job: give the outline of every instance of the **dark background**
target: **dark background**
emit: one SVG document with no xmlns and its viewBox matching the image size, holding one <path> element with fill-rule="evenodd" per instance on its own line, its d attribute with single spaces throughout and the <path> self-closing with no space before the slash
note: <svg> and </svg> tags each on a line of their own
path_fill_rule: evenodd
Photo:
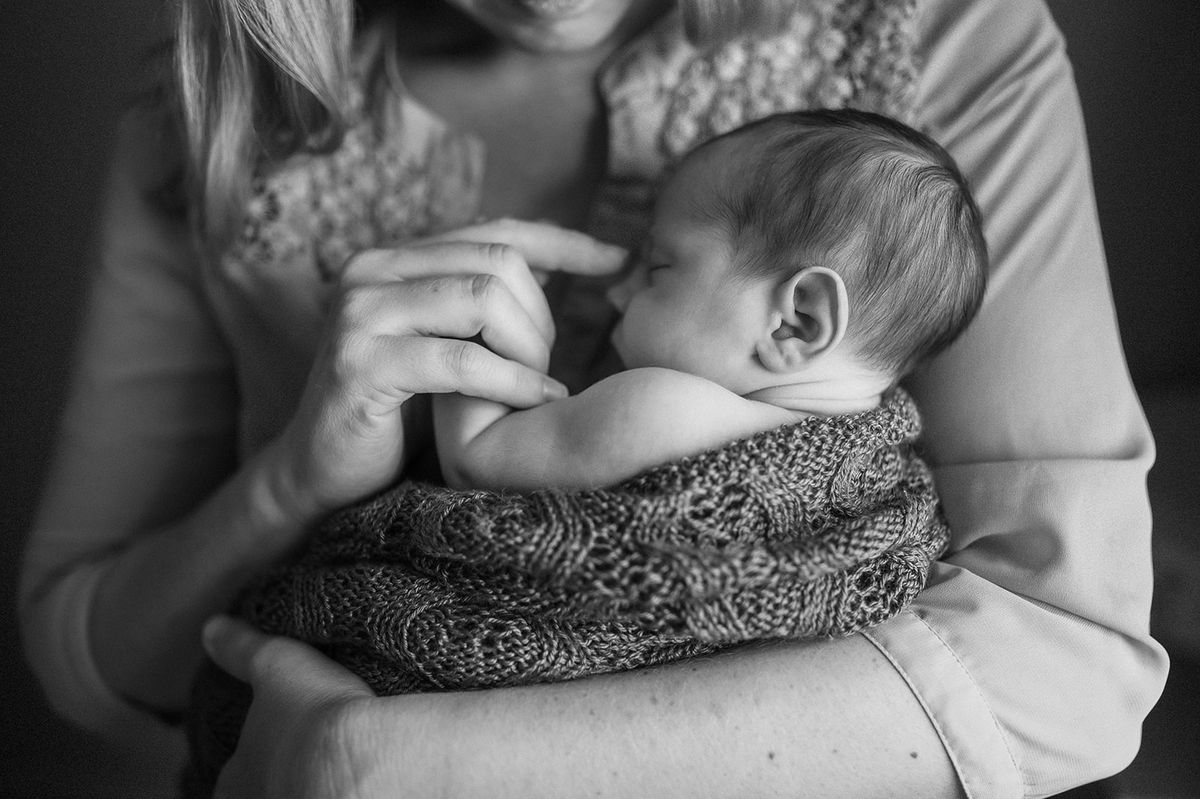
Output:
<svg viewBox="0 0 1200 799">
<path fill-rule="evenodd" d="M 0 7 L 0 329 L 0 690 L 0 795 L 34 797 L 161 795 L 165 787 L 143 777 L 138 755 L 114 751 L 65 726 L 47 711 L 21 659 L 12 608 L 17 566 L 63 394 L 85 278 L 91 227 L 113 123 L 139 72 L 140 57 L 162 29 L 166 4 L 152 0 L 3 0 Z M 1200 505 L 1200 251 L 1200 158 L 1198 42 L 1200 38 L 1200 4 L 1187 0 L 1054 0 L 1049 4 L 1066 34 L 1085 107 L 1099 204 L 1117 306 L 1130 366 L 1158 441 L 1159 461 L 1149 482 L 1156 515 L 1156 559 L 1159 587 L 1153 625 L 1175 659 L 1168 691 L 1149 719 L 1142 755 L 1127 772 L 1105 785 L 1113 796 L 1200 797 L 1200 553 L 1196 519 Z"/>
</svg>

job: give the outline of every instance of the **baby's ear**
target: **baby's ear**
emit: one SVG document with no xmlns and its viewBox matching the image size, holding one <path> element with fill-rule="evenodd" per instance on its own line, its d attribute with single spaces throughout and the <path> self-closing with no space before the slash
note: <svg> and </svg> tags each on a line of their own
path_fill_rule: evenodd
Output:
<svg viewBox="0 0 1200 799">
<path fill-rule="evenodd" d="M 825 267 L 807 267 L 797 272 L 777 287 L 772 298 L 773 305 L 770 327 L 759 340 L 756 350 L 760 362 L 771 371 L 784 373 L 797 371 L 821 355 L 835 349 L 844 338 L 849 316 L 849 302 L 844 282 L 838 273 Z"/>
</svg>

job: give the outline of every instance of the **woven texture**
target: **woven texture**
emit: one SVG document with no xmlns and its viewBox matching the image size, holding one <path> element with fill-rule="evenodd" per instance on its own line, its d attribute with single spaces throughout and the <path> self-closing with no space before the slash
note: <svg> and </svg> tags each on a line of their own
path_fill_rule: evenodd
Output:
<svg viewBox="0 0 1200 799">
<path fill-rule="evenodd" d="M 851 416 L 809 419 L 656 468 L 612 488 L 583 491 L 548 490 L 525 493 L 453 490 L 412 482 L 329 519 L 302 558 L 250 587 L 238 604 L 237 613 L 265 630 L 311 642 L 363 677 L 380 694 L 466 689 L 562 680 L 676 660 L 754 639 L 844 636 L 883 621 L 901 610 L 923 586 L 931 564 L 948 542 L 927 466 L 912 452 L 920 421 L 908 395 L 898 389 L 876 410 Z M 235 744 L 247 698 L 243 687 L 210 667 L 199 680 L 189 729 L 194 761 L 188 777 L 190 795 L 204 795 Z"/>
</svg>

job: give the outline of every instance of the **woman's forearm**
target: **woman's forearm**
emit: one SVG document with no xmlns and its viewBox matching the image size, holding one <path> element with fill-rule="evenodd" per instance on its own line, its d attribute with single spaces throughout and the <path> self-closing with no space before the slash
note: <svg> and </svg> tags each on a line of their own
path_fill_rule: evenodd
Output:
<svg viewBox="0 0 1200 799">
<path fill-rule="evenodd" d="M 938 734 L 902 677 L 866 638 L 856 637 L 834 641 L 763 645 L 711 658 L 553 685 L 451 694 L 429 694 L 361 702 L 344 729 L 352 751 L 370 751 L 373 768 L 359 796 L 436 795 L 459 797 L 588 797 L 918 796 L 961 796 L 958 779 Z"/>
<path fill-rule="evenodd" d="M 277 467 L 275 447 L 268 447 L 231 477 L 221 488 L 186 518 L 148 534 L 133 538 L 111 558 L 97 589 L 89 622 L 91 646 L 99 673 L 115 692 L 138 703 L 166 711 L 183 707 L 201 653 L 199 631 L 205 618 L 226 609 L 236 592 L 254 575 L 293 549 L 315 518 L 313 509 L 303 507 L 279 484 L 284 472 Z"/>
</svg>

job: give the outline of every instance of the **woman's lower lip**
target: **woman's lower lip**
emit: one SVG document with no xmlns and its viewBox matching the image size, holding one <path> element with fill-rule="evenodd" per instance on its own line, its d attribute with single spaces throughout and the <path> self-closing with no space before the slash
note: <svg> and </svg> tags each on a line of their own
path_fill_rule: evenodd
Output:
<svg viewBox="0 0 1200 799">
<path fill-rule="evenodd" d="M 593 0 L 511 0 L 516 4 L 520 6 L 530 13 L 541 18 L 554 19 L 570 17 L 578 13 Z"/>
</svg>

